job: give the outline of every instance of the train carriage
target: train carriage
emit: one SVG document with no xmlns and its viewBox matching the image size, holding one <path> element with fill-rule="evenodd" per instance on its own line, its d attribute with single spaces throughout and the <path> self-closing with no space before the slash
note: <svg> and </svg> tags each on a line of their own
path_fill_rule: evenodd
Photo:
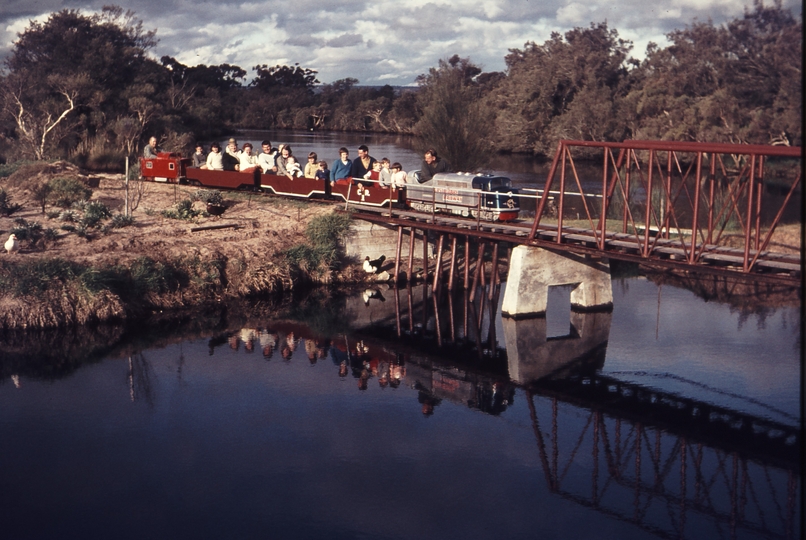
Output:
<svg viewBox="0 0 806 540">
<path fill-rule="evenodd" d="M 517 218 L 519 211 L 519 203 L 518 190 L 512 187 L 510 179 L 506 177 L 465 173 L 439 173 L 427 182 L 418 183 L 418 175 L 415 171 L 411 176 L 415 181 L 406 185 L 406 203 L 414 210 L 431 213 L 432 211 L 460 215 L 464 217 L 478 217 L 487 221 L 511 221 Z"/>
<path fill-rule="evenodd" d="M 328 181 L 301 177 L 299 178 L 290 179 L 286 176 L 269 173 L 264 173 L 259 175 L 259 184 L 261 189 L 265 192 L 283 196 L 307 198 L 316 197 L 324 197 L 328 195 Z"/>
<path fill-rule="evenodd" d="M 387 206 L 392 203 L 396 203 L 403 200 L 401 190 L 387 186 L 382 186 L 376 182 L 362 182 L 349 179 L 336 181 L 331 187 L 331 196 L 340 198 L 344 201 L 355 204 L 379 207 Z"/>
<path fill-rule="evenodd" d="M 190 166 L 191 159 L 182 158 L 180 154 L 163 152 L 153 159 L 140 158 L 141 176 L 148 181 L 189 184 L 210 189 L 239 190 L 259 190 L 281 196 L 300 198 L 320 197 L 340 200 L 361 206 L 384 207 L 397 203 L 404 203 L 413 210 L 425 212 L 439 212 L 478 218 L 487 221 L 511 221 L 517 218 L 519 211 L 518 189 L 512 188 L 510 178 L 489 175 L 458 173 L 439 173 L 427 182 L 419 183 L 418 170 L 412 173 L 408 184 L 400 189 L 370 181 L 349 179 L 339 180 L 333 184 L 322 180 L 303 178 L 290 179 L 285 176 L 273 174 L 262 174 L 259 169 L 249 172 L 225 171 L 194 168 Z"/>
<path fill-rule="evenodd" d="M 249 172 L 229 171 L 225 171 L 187 167 L 185 173 L 185 177 L 188 184 L 207 188 L 241 190 L 256 190 L 259 185 L 259 168 Z"/>
</svg>

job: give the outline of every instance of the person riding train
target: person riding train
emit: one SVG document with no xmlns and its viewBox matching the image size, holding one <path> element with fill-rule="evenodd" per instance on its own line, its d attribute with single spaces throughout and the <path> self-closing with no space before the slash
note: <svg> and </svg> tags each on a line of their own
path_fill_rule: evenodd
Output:
<svg viewBox="0 0 806 540">
<path fill-rule="evenodd" d="M 453 172 L 448 162 L 444 159 L 439 157 L 433 148 L 430 148 L 425 152 L 419 175 L 418 181 L 421 183 L 429 181 L 435 174 L 449 172 Z"/>
<path fill-rule="evenodd" d="M 352 162 L 349 158 L 349 151 L 344 147 L 339 148 L 339 154 L 340 158 L 333 163 L 333 166 L 330 171 L 330 180 L 333 185 L 338 181 L 352 177 L 351 176 Z"/>
</svg>

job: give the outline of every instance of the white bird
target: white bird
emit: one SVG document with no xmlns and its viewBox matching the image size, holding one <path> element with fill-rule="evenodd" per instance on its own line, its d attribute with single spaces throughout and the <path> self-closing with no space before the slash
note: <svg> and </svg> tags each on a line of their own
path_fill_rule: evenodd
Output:
<svg viewBox="0 0 806 540">
<path fill-rule="evenodd" d="M 370 299 L 377 299 L 381 301 L 381 302 L 385 302 L 385 299 L 382 294 L 380 290 L 376 289 L 365 289 L 362 295 L 365 305 L 369 305 Z"/>
<path fill-rule="evenodd" d="M 8 253 L 12 253 L 20 249 L 20 245 L 15 234 L 10 234 L 8 239 L 4 245 L 5 249 Z"/>
<path fill-rule="evenodd" d="M 377 259 L 371 261 L 368 255 L 363 262 L 363 269 L 368 273 L 377 273 L 385 260 L 385 255 L 381 255 L 381 257 Z"/>
</svg>

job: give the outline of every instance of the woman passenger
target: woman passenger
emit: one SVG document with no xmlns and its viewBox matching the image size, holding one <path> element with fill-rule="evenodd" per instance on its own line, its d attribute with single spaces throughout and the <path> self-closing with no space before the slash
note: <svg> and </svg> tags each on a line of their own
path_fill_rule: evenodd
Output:
<svg viewBox="0 0 806 540">
<path fill-rule="evenodd" d="M 339 149 L 340 159 L 335 161 L 330 172 L 330 179 L 332 184 L 341 179 L 350 178 L 350 174 L 352 166 L 352 161 L 348 158 L 349 154 L 348 150 L 344 147 Z"/>
<path fill-rule="evenodd" d="M 212 170 L 223 170 L 223 159 L 220 146 L 218 143 L 213 143 L 211 146 L 211 151 L 207 157 L 205 168 Z"/>
<path fill-rule="evenodd" d="M 277 174 L 288 177 L 289 179 L 293 180 L 293 176 L 287 169 L 286 164 L 289 158 L 292 154 L 292 148 L 288 145 L 281 145 L 280 155 L 278 156 L 276 161 L 277 169 Z"/>
<path fill-rule="evenodd" d="M 258 157 L 251 153 L 253 148 L 252 144 L 247 142 L 243 146 L 243 150 L 239 154 L 240 165 L 239 168 L 240 172 L 251 173 L 258 167 Z"/>
</svg>

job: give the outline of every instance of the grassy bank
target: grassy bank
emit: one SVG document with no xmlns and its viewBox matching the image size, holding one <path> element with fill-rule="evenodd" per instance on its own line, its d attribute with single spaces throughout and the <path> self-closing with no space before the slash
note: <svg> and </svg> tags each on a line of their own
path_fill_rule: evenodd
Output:
<svg viewBox="0 0 806 540">
<path fill-rule="evenodd" d="M 268 295 L 312 284 L 347 282 L 364 278 L 340 254 L 339 241 L 350 229 L 350 216 L 334 213 L 332 206 L 301 203 L 257 194 L 208 192 L 191 187 L 143 182 L 138 187 L 135 205 L 129 188 L 130 215 L 124 215 L 127 194 L 122 175 L 89 177 L 70 164 L 62 163 L 25 165 L 1 172 L 0 244 L 13 232 L 20 242 L 20 250 L 14 254 L 0 253 L 0 329 L 45 328 L 128 320 L 162 311 L 208 305 L 231 299 Z M 225 208 L 223 216 L 212 216 L 205 211 L 205 201 L 215 194 Z"/>
</svg>

